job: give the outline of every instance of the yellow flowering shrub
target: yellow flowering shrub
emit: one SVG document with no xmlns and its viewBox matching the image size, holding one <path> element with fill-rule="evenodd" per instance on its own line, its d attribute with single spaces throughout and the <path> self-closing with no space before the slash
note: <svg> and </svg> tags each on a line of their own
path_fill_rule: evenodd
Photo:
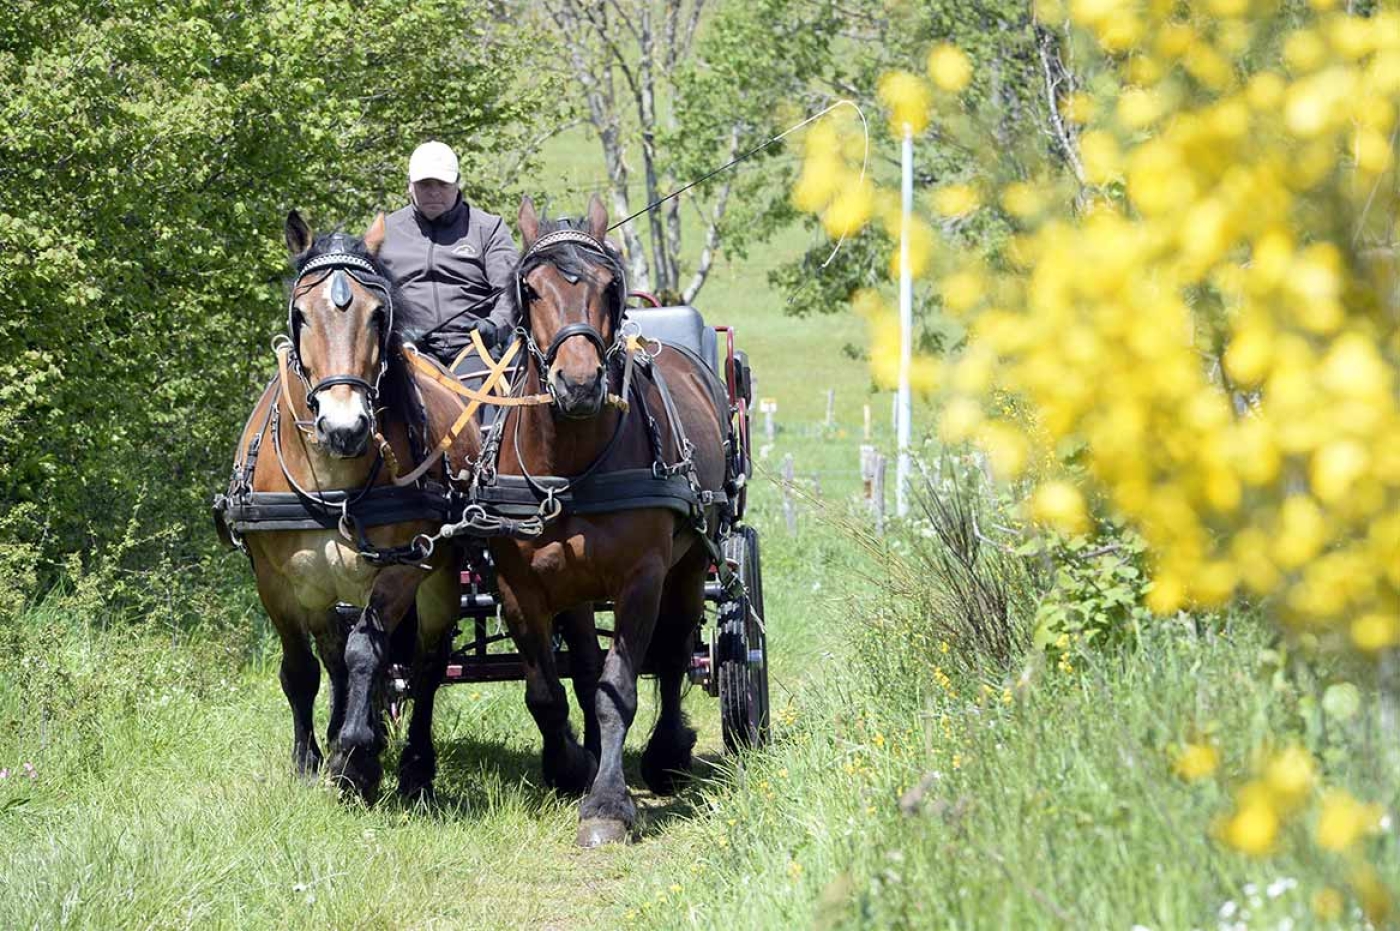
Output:
<svg viewBox="0 0 1400 931">
<path fill-rule="evenodd" d="M 1025 145 L 1008 144 L 959 103 L 978 64 L 942 45 L 930 52 L 924 77 L 904 71 L 882 83 L 881 98 L 898 127 L 928 125 L 972 155 L 970 164 L 919 199 L 919 226 L 942 240 L 922 243 L 915 263 L 967 340 L 958 354 L 926 362 L 937 370 L 924 384 L 944 392 L 937 428 L 945 442 L 977 442 L 1002 478 L 1026 480 L 1029 516 L 1063 533 L 1084 532 L 1095 513 L 1111 513 L 1142 535 L 1151 558 L 1150 609 L 1159 614 L 1223 605 L 1242 593 L 1262 602 L 1285 629 L 1371 657 L 1400 646 L 1400 152 L 1400 11 L 1388 7 L 1364 16 L 1323 0 L 1285 10 L 1267 0 L 1223 0 L 1191 5 L 1100 0 L 1036 0 L 1035 17 L 1074 46 L 1073 66 L 1093 79 L 1059 82 L 1043 118 L 1055 155 L 1047 158 L 1043 133 Z M 1313 810 L 1311 842 L 1319 851 L 1353 857 L 1347 886 L 1373 921 L 1391 908 L 1386 887 L 1353 852 L 1381 814 L 1337 789 L 1316 798 L 1319 777 L 1311 754 L 1294 748 L 1277 754 L 1243 787 L 1215 833 L 1247 855 L 1265 856 Z M 884 323 L 871 355 L 879 383 L 889 384 L 897 365 L 897 333 Z M 1004 220 L 1011 235 L 969 244 L 960 226 L 992 210 Z M 1208 747 L 1193 747 L 1174 763 L 1182 779 L 1203 778 L 1218 765 Z M 851 171 L 833 143 L 809 147 L 807 159 Z M 871 211 L 892 234 L 890 191 L 874 190 Z M 1326 888 L 1314 902 L 1319 915 L 1336 914 L 1340 893 Z M 871 321 L 891 321 L 893 312 L 866 297 Z M 1074 468 L 1039 468 L 1059 457 Z"/>
<path fill-rule="evenodd" d="M 1124 517 L 1145 537 L 1153 557 L 1153 610 L 1219 605 L 1239 592 L 1272 596 L 1280 620 L 1372 653 L 1400 645 L 1400 290 L 1397 283 L 1395 147 L 1400 95 L 1400 13 L 1319 12 L 1291 29 L 1259 2 L 1216 3 L 1186 12 L 1172 5 L 1077 0 L 1062 8 L 1046 0 L 1037 9 L 1046 21 L 1068 20 L 1099 48 L 1097 80 L 1060 107 L 1070 122 L 1077 178 L 1044 160 L 965 139 L 969 151 L 987 153 L 968 178 L 938 185 L 921 204 L 912 270 L 927 272 L 949 314 L 966 327 L 967 349 L 924 380 L 949 392 L 940 428 L 948 441 L 991 439 L 1009 450 L 993 458 L 1004 477 L 1017 478 L 1036 457 L 1018 446 L 1031 439 L 1059 452 L 1083 450 L 1083 476 L 1035 475 L 1034 517 L 1068 532 L 1085 528 L 1091 501 Z M 888 232 L 898 233 L 897 198 L 853 182 L 836 133 L 810 139 L 797 205 L 821 211 L 832 235 L 846 234 L 878 215 Z M 967 57 L 943 45 L 928 56 L 929 81 L 909 71 L 889 75 L 880 90 L 894 122 L 968 133 L 975 122 L 959 111 L 957 92 L 967 86 Z M 990 256 L 950 236 L 930 249 L 929 235 L 991 204 L 1018 230 Z M 887 325 L 872 364 L 889 380 L 898 331 Z M 1021 402 L 1009 417 L 995 401 L 1009 393 Z M 823 186 L 808 176 L 841 176 L 847 180 Z"/>
</svg>

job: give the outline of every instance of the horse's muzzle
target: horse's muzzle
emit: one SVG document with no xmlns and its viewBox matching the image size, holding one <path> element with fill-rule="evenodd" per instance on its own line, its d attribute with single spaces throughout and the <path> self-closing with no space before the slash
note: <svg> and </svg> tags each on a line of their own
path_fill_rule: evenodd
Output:
<svg viewBox="0 0 1400 931">
<path fill-rule="evenodd" d="M 315 425 L 318 441 L 330 455 L 340 458 L 355 458 L 364 454 L 367 449 L 371 431 L 370 419 L 361 413 L 348 423 L 330 423 L 324 416 L 316 418 Z"/>
<path fill-rule="evenodd" d="M 576 382 L 562 371 L 556 371 L 551 380 L 556 408 L 562 416 L 572 419 L 588 419 L 596 416 L 601 412 L 606 394 L 602 367 L 600 366 L 593 377 Z"/>
</svg>

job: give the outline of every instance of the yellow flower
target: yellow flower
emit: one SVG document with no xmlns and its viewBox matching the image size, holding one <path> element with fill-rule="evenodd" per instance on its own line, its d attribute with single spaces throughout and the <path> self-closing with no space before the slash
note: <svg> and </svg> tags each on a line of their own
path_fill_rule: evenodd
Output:
<svg viewBox="0 0 1400 931">
<path fill-rule="evenodd" d="M 981 405 L 974 400 L 967 398 L 953 398 L 944 409 L 938 420 L 938 434 L 947 442 L 961 442 L 970 438 L 981 422 Z"/>
<path fill-rule="evenodd" d="M 788 872 L 791 879 L 795 881 L 799 879 L 803 872 L 803 868 L 801 864 L 794 860 L 788 864 Z"/>
<path fill-rule="evenodd" d="M 970 60 L 961 50 L 951 44 L 941 44 L 934 47 L 928 56 L 927 69 L 929 76 L 939 89 L 952 93 L 961 93 L 971 81 L 972 71 Z"/>
<path fill-rule="evenodd" d="M 1360 803 L 1345 790 L 1330 790 L 1323 796 L 1315 834 L 1316 843 L 1325 849 L 1336 852 L 1344 851 L 1351 846 L 1363 835 L 1376 827 L 1383 812 L 1377 805 Z"/>
<path fill-rule="evenodd" d="M 913 134 L 921 133 L 927 126 L 930 96 L 927 84 L 918 76 L 908 72 L 897 71 L 886 74 L 881 80 L 878 87 L 878 98 L 890 111 L 890 123 L 892 132 L 898 136 L 903 136 L 906 125 Z"/>
<path fill-rule="evenodd" d="M 1122 158 L 1118 143 L 1111 134 L 1103 131 L 1092 131 L 1084 133 L 1080 141 L 1081 153 L 1086 179 L 1091 184 L 1104 185 L 1120 177 L 1122 173 Z"/>
<path fill-rule="evenodd" d="M 1387 648 L 1400 645 L 1400 618 L 1393 614 L 1385 614 L 1374 612 L 1362 616 L 1353 621 L 1350 626 L 1350 633 L 1352 641 L 1358 648 L 1368 653 L 1375 653 Z"/>
<path fill-rule="evenodd" d="M 1067 482 L 1055 480 L 1042 483 L 1035 491 L 1031 499 L 1031 509 L 1034 519 L 1069 534 L 1083 532 L 1088 526 L 1088 519 L 1083 498 L 1079 490 Z"/>
<path fill-rule="evenodd" d="M 946 217 L 954 218 L 963 216 L 976 210 L 980 205 L 976 190 L 968 184 L 955 184 L 937 190 L 933 196 L 933 204 L 938 213 Z"/>
<path fill-rule="evenodd" d="M 1312 755 L 1301 747 L 1290 747 L 1273 756 L 1265 766 L 1264 779 L 1270 793 L 1284 811 L 1289 811 L 1300 805 L 1311 791 L 1315 780 L 1316 768 Z"/>
<path fill-rule="evenodd" d="M 1372 925 L 1378 927 L 1384 924 L 1391 914 L 1393 905 L 1390 893 L 1372 865 L 1363 864 L 1353 869 L 1350 882 L 1360 901 L 1363 912 Z"/>
<path fill-rule="evenodd" d="M 1193 782 L 1206 778 L 1215 772 L 1219 765 L 1220 757 L 1218 749 L 1210 744 L 1200 743 L 1187 743 L 1177 755 L 1172 767 L 1177 776 L 1187 782 Z"/>
<path fill-rule="evenodd" d="M 852 235 L 867 223 L 871 215 L 873 200 L 871 186 L 867 179 L 859 183 L 848 184 L 838 192 L 822 216 L 823 225 L 829 235 L 833 238 Z"/>
<path fill-rule="evenodd" d="M 1043 210 L 1045 205 L 1043 195 L 1029 182 L 1014 182 L 1002 188 L 1001 199 L 1002 207 L 1013 216 L 1022 219 L 1032 219 Z"/>
<path fill-rule="evenodd" d="M 1226 821 L 1221 832 L 1222 839 L 1231 847 L 1250 856 L 1261 857 L 1272 853 L 1280 827 L 1280 819 L 1269 800 L 1267 792 L 1260 792 L 1251 783 L 1240 794 L 1236 810 Z"/>
<path fill-rule="evenodd" d="M 1311 908 L 1316 917 L 1325 922 L 1334 922 L 1341 918 L 1345 903 L 1341 892 L 1333 887 L 1328 886 L 1316 891 L 1311 898 Z"/>
</svg>

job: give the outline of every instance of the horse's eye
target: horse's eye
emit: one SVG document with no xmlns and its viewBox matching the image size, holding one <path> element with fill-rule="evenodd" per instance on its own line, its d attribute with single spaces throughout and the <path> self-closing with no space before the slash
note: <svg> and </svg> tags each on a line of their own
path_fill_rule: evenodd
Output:
<svg viewBox="0 0 1400 931">
<path fill-rule="evenodd" d="M 384 327 L 386 320 L 386 313 L 382 307 L 374 310 L 371 315 L 370 320 L 370 326 L 379 329 Z"/>
<path fill-rule="evenodd" d="M 306 316 L 303 310 L 299 307 L 294 307 L 292 315 L 293 324 L 298 327 L 304 326 L 306 323 Z"/>
</svg>

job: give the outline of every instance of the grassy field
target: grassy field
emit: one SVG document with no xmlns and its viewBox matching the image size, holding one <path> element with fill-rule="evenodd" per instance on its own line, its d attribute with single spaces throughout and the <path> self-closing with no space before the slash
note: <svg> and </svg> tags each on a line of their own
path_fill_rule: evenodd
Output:
<svg viewBox="0 0 1400 931">
<path fill-rule="evenodd" d="M 190 631 L 148 624 L 106 627 L 99 601 L 61 591 L 0 634 L 0 928 L 604 928 L 1185 928 L 1319 926 L 1308 903 L 1321 881 L 1343 881 L 1348 863 L 1244 859 L 1211 840 L 1210 826 L 1253 765 L 1251 750 L 1268 737 L 1304 741 L 1327 762 L 1328 774 L 1395 807 L 1395 772 L 1377 769 L 1379 725 L 1370 709 L 1334 720 L 1317 709 L 1328 680 L 1299 680 L 1256 620 L 1243 613 L 1160 622 L 1122 651 L 1075 651 L 1059 664 L 1031 650 L 998 667 L 982 661 L 966 643 L 933 632 L 945 620 L 912 593 L 937 590 L 941 580 L 918 555 L 929 542 L 921 524 L 900 529 L 887 549 L 863 536 L 855 497 L 863 404 L 872 404 L 877 442 L 888 446 L 889 394 L 872 394 L 864 366 L 841 352 L 863 332 L 849 313 L 802 321 L 786 317 L 763 272 L 807 243 L 796 230 L 743 265 L 722 262 L 699 302 L 714 321 L 733 322 L 756 367 L 760 394 L 779 401 L 778 428 L 752 496 L 750 518 L 762 533 L 776 728 L 773 747 L 738 760 L 721 754 L 715 702 L 696 692 L 687 703 L 701 734 L 694 786 L 673 800 L 646 796 L 639 843 L 595 852 L 574 849 L 575 804 L 540 787 L 536 734 L 517 684 L 450 688 L 438 711 L 439 798 L 433 806 L 406 807 L 391 797 L 368 809 L 289 776 L 290 716 L 276 680 L 277 648 L 250 594 L 240 556 L 228 555 L 222 574 L 242 583 L 210 583 L 197 591 L 246 606 L 240 623 Z M 1216 775 L 1189 786 L 1170 771 L 1174 748 L 1204 734 L 1220 745 L 1224 762 Z M 771 472 L 790 453 L 807 490 L 796 535 L 787 534 Z M 1379 868 L 1400 873 L 1393 830 L 1375 842 Z M 653 711 L 648 692 L 633 737 L 632 777 Z M 836 390 L 836 423 L 824 425 L 827 388 Z M 1360 926 L 1349 904 L 1337 926 Z"/>
</svg>

